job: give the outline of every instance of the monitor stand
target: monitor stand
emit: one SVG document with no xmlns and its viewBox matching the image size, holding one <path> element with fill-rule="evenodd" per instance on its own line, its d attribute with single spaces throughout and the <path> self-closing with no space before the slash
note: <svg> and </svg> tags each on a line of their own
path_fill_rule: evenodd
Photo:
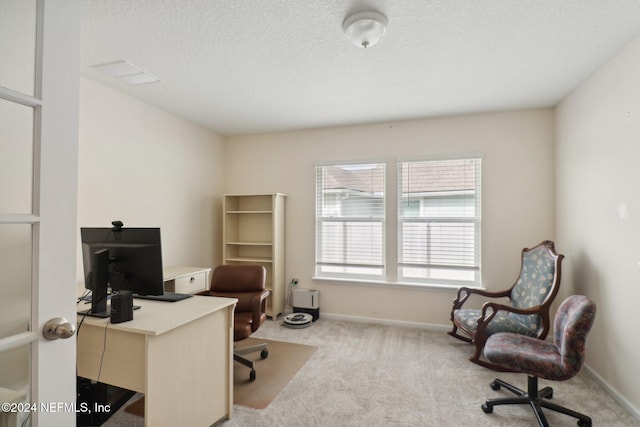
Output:
<svg viewBox="0 0 640 427">
<path fill-rule="evenodd" d="M 93 317 L 106 318 L 111 317 L 111 311 L 107 305 L 108 295 L 107 297 L 109 258 L 109 249 L 101 249 L 91 254 L 91 264 L 92 268 L 91 279 L 91 309 L 77 312 L 81 314 Z"/>
<path fill-rule="evenodd" d="M 81 315 L 100 318 L 110 318 L 112 314 L 110 304 L 107 304 L 109 298 L 108 294 L 109 272 L 110 254 L 108 249 L 101 249 L 91 254 L 92 257 L 91 264 L 93 270 L 91 277 L 91 309 L 76 312 Z M 134 304 L 133 310 L 140 309 L 140 306 Z"/>
<path fill-rule="evenodd" d="M 103 318 L 107 318 L 111 317 L 111 312 L 110 310 L 99 312 L 94 312 L 90 309 L 79 311 L 78 310 L 77 314 L 83 315 L 91 317 Z"/>
<path fill-rule="evenodd" d="M 110 318 L 111 316 L 111 310 L 109 305 L 107 311 L 98 312 L 94 312 L 90 309 L 79 311 L 78 310 L 77 314 L 91 317 L 104 318 Z M 132 310 L 137 310 L 141 308 L 142 307 L 138 305 L 134 305 Z"/>
</svg>

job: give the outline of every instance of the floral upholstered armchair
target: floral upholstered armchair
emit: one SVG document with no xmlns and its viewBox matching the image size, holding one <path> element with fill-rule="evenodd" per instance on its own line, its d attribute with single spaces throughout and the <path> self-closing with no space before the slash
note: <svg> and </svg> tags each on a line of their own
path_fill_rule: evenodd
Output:
<svg viewBox="0 0 640 427">
<path fill-rule="evenodd" d="M 475 344 L 475 352 L 469 360 L 479 365 L 503 372 L 505 369 L 481 359 L 484 344 L 489 336 L 498 332 L 510 332 L 541 339 L 546 338 L 550 328 L 550 307 L 559 289 L 561 274 L 561 262 L 565 256 L 557 254 L 552 241 L 544 241 L 534 247 L 522 250 L 521 270 L 518 279 L 511 288 L 501 291 L 493 292 L 475 288 L 461 287 L 458 291 L 451 313 L 453 326 L 448 335 Z M 509 304 L 490 301 L 485 302 L 480 309 L 462 308 L 471 295 L 494 299 L 508 298 Z"/>
</svg>

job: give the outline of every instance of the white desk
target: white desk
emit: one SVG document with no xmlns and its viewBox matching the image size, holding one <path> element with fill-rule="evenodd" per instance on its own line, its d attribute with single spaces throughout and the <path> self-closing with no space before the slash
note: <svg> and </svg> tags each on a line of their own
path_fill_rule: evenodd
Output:
<svg viewBox="0 0 640 427">
<path fill-rule="evenodd" d="M 229 419 L 232 415 L 233 395 L 233 312 L 237 299 L 196 296 L 173 303 L 134 299 L 134 303 L 142 308 L 134 311 L 134 320 L 112 325 L 105 319 L 86 317 L 78 331 L 77 360 L 79 376 L 139 392 L 145 393 L 145 425 L 154 427 L 184 425 L 191 426 L 208 426 L 223 418 Z M 78 316 L 78 325 L 82 317 Z"/>
</svg>

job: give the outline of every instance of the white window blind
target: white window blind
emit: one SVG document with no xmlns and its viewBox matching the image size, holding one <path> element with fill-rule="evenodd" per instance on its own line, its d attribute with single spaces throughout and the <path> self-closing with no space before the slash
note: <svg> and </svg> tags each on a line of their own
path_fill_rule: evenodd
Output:
<svg viewBox="0 0 640 427">
<path fill-rule="evenodd" d="M 480 284 L 480 176 L 481 162 L 479 158 L 448 160 L 402 162 L 398 164 L 399 205 L 398 214 L 398 280 L 408 282 L 474 284 Z"/>
<path fill-rule="evenodd" d="M 385 205 L 385 164 L 358 164 L 352 165 L 318 166 L 316 170 L 316 274 L 323 277 L 362 278 L 383 279 L 385 271 L 384 265 Z"/>
</svg>

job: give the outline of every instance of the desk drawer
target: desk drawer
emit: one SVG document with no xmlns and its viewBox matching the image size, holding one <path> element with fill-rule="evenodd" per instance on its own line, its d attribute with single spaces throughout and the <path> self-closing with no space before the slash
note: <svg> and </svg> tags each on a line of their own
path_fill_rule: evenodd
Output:
<svg viewBox="0 0 640 427">
<path fill-rule="evenodd" d="M 202 271 L 197 273 L 181 276 L 169 281 L 165 282 L 165 290 L 170 292 L 185 293 L 193 293 L 208 289 L 206 281 L 206 271 Z"/>
<path fill-rule="evenodd" d="M 166 267 L 163 271 L 165 280 L 164 284 L 166 292 L 187 293 L 195 293 L 200 291 L 209 289 L 209 280 L 211 269 L 209 268 L 182 266 Z"/>
</svg>

